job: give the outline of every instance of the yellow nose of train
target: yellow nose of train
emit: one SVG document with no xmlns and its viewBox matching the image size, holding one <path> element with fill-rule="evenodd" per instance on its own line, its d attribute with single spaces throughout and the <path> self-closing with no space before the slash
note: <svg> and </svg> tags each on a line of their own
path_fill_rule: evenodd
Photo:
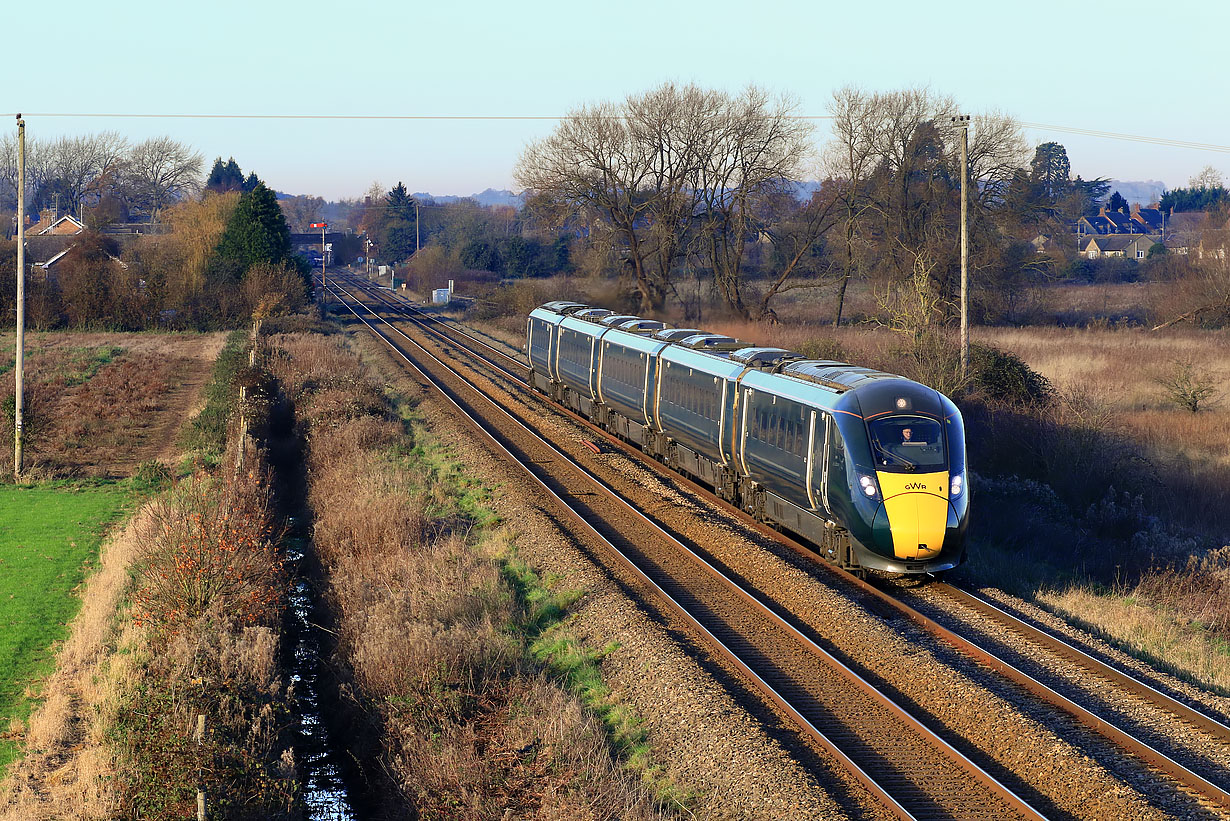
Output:
<svg viewBox="0 0 1230 821">
<path fill-rule="evenodd" d="M 929 559 L 938 555 L 943 545 L 950 514 L 949 495 L 949 475 L 946 471 L 926 474 L 876 472 L 884 502 L 875 518 L 873 529 L 876 542 L 886 553 L 890 548 L 895 558 L 907 560 Z"/>
</svg>

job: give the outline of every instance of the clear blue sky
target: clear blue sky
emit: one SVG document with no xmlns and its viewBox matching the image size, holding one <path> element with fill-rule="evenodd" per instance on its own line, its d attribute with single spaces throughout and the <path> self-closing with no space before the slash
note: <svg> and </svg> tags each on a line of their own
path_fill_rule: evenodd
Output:
<svg viewBox="0 0 1230 821">
<path fill-rule="evenodd" d="M 849 83 L 880 91 L 923 85 L 954 97 L 971 113 L 998 108 L 1022 121 L 1230 146 L 1230 106 L 1225 105 L 1230 4 L 1220 1 L 1128 2 L 859 2 L 579 2 L 283 2 L 145 3 L 119 10 L 112 4 L 63 0 L 51 22 L 44 6 L 26 2 L 7 14 L 10 65 L 16 43 L 23 44 L 25 75 L 7 82 L 0 111 L 26 113 L 28 134 L 42 138 L 115 129 L 135 140 L 164 133 L 194 146 L 208 158 L 231 156 L 279 190 L 333 197 L 360 195 L 374 181 L 439 194 L 470 194 L 488 187 L 512 188 L 512 167 L 525 144 L 550 132 L 551 121 L 382 121 L 122 119 L 33 116 L 30 112 L 144 114 L 560 115 L 583 103 L 618 99 L 668 80 L 734 90 L 753 83 L 796 97 L 804 114 L 824 114 L 833 90 Z M 1055 139 L 1067 146 L 1074 174 L 1181 184 L 1208 164 L 1230 179 L 1230 154 L 1030 129 L 1032 143 Z M 816 141 L 828 137 L 821 121 Z"/>
</svg>

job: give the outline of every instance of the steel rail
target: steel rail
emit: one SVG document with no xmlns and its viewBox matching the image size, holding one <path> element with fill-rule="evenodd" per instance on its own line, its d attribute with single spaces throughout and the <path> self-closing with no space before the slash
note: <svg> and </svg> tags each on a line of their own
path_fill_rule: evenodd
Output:
<svg viewBox="0 0 1230 821">
<path fill-rule="evenodd" d="M 867 581 L 821 559 L 817 565 L 903 617 L 972 660 L 994 671 L 1043 702 L 1066 713 L 1145 763 L 1200 794 L 1230 809 L 1230 792 L 1186 767 L 1097 714 L 1066 697 L 994 654 L 942 625 Z M 713 494 L 707 487 L 665 468 L 638 449 L 632 447 L 573 411 L 551 403 L 553 408 L 561 410 L 621 450 L 662 475 L 678 481 L 762 534 L 811 559 L 818 555 L 810 547 L 770 527 Z M 1222 741 L 1230 728 L 1126 674 L 1071 647 L 1074 652 L 1096 663 L 1096 674 L 1103 674 L 1132 694 L 1178 716 Z M 527 381 L 492 362 L 484 360 L 524 386 Z M 1062 643 L 1053 638 L 1039 643 L 1057 653 L 1050 642 Z M 1022 624 L 1019 619 L 1005 613 L 1008 618 Z M 1083 663 L 1064 654 L 1073 663 Z"/>
<path fill-rule="evenodd" d="M 368 294 L 379 298 L 387 305 L 399 308 L 417 317 L 458 334 L 517 366 L 528 370 L 528 365 L 519 359 L 504 352 L 458 325 L 452 325 L 420 308 L 416 305 L 392 292 L 376 286 L 368 280 L 353 274 L 345 274 L 343 279 Z"/>
<path fill-rule="evenodd" d="M 1205 713 L 1198 710 L 1149 684 L 1110 665 L 1091 654 L 993 603 L 982 596 L 947 583 L 932 584 L 933 589 L 1001 625 L 1044 647 L 1056 655 L 1086 669 L 1094 675 L 1108 680 L 1145 701 L 1165 711 L 1222 742 L 1230 743 L 1230 726 Z"/>
<path fill-rule="evenodd" d="M 781 694 L 628 557 L 521 460 L 490 430 L 460 404 L 450 391 L 424 371 L 348 303 L 342 290 L 331 284 L 345 307 L 410 366 L 412 370 L 441 394 L 505 457 L 521 468 L 587 532 L 603 544 L 673 612 L 677 613 L 725 658 L 753 682 L 754 686 L 780 708 L 809 736 L 851 771 L 857 780 L 899 817 L 910 818 L 914 816 Z M 1026 818 L 1044 817 L 1008 788 L 817 644 L 786 619 L 677 539 L 565 453 L 475 388 L 475 394 L 562 460 L 579 469 L 591 483 L 652 529 L 675 548 L 687 555 L 710 575 L 747 603 L 762 616 L 786 631 L 809 652 L 868 695 L 927 741 L 943 755 Z M 402 331 L 366 306 L 362 306 L 380 321 L 443 367 L 456 374 L 455 370 Z"/>
</svg>

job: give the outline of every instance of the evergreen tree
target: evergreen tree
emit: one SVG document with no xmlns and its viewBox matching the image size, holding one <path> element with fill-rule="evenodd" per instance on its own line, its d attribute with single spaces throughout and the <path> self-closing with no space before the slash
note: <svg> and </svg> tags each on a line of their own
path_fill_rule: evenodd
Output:
<svg viewBox="0 0 1230 821">
<path fill-rule="evenodd" d="M 1031 164 L 1031 177 L 1033 182 L 1041 184 L 1044 194 L 1053 201 L 1068 193 L 1070 182 L 1070 162 L 1064 146 L 1056 142 L 1047 142 L 1038 146 Z"/>
<path fill-rule="evenodd" d="M 1114 212 L 1119 212 L 1130 216 L 1130 206 L 1124 197 L 1117 191 L 1112 193 L 1107 210 Z"/>
<path fill-rule="evenodd" d="M 206 182 L 206 190 L 221 192 L 239 190 L 243 187 L 244 179 L 240 168 L 232 156 L 225 164 L 218 156 Z"/>
<path fill-rule="evenodd" d="M 240 278 L 252 265 L 263 262 L 276 265 L 285 262 L 293 262 L 289 228 L 273 193 L 259 180 L 254 188 L 241 196 L 221 238 L 216 253 L 216 270 L 231 279 Z"/>
<path fill-rule="evenodd" d="M 241 188 L 243 192 L 248 193 L 254 191 L 258 185 L 264 184 L 254 172 L 251 172 L 246 179 L 242 180 Z"/>
<path fill-rule="evenodd" d="M 401 219 L 412 222 L 414 220 L 415 202 L 414 198 L 409 196 L 403 183 L 401 181 L 385 196 L 389 219 Z"/>
</svg>

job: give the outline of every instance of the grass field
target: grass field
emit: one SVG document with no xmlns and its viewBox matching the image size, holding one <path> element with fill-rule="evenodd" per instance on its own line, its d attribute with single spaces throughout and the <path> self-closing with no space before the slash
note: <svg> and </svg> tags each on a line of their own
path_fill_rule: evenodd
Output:
<svg viewBox="0 0 1230 821">
<path fill-rule="evenodd" d="M 31 695 L 37 693 L 37 680 L 49 671 L 53 662 L 52 645 L 67 636 L 67 625 L 80 606 L 75 591 L 95 561 L 106 525 L 120 517 L 132 499 L 131 491 L 122 484 L 25 487 L 0 484 L 0 770 L 7 766 L 18 750 L 16 729 L 29 713 Z"/>
</svg>

